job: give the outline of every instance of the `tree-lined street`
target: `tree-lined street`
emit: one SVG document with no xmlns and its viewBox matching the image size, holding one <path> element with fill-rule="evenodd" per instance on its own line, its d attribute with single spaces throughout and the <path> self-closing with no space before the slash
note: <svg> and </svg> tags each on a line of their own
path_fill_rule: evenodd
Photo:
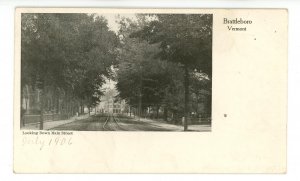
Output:
<svg viewBox="0 0 300 181">
<path fill-rule="evenodd" d="M 27 13 L 22 15 L 21 62 L 21 128 L 31 123 L 39 123 L 39 129 L 44 129 L 45 121 L 67 120 L 72 117 L 87 114 L 93 111 L 97 115 L 84 120 L 80 120 L 57 127 L 57 129 L 78 130 L 94 130 L 105 131 L 105 126 L 109 130 L 121 130 L 168 131 L 172 130 L 168 125 L 188 131 L 190 125 L 198 125 L 206 121 L 210 126 L 211 116 L 212 39 L 212 14 L 136 14 L 129 17 L 116 14 L 114 29 L 104 14 L 83 14 Z M 106 121 L 102 116 L 107 114 L 111 115 Z M 163 122 L 165 128 L 157 126 Z M 151 121 L 159 121 L 156 123 L 151 126 Z M 117 119 L 123 126 L 118 126 Z M 126 115 L 130 118 L 119 118 Z M 141 121 L 143 117 L 146 121 Z"/>
</svg>

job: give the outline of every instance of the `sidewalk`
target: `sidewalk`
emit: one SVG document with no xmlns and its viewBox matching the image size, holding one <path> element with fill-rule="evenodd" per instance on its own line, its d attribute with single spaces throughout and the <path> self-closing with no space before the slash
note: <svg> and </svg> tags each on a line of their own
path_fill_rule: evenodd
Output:
<svg viewBox="0 0 300 181">
<path fill-rule="evenodd" d="M 45 121 L 43 127 L 44 127 L 43 130 L 48 130 L 64 124 L 66 124 L 79 120 L 88 118 L 90 116 L 87 114 L 84 115 L 71 117 L 70 119 L 66 120 L 50 121 Z M 29 124 L 25 125 L 22 129 L 21 127 L 22 130 L 26 129 L 33 130 L 39 130 L 39 123 L 35 123 L 33 124 Z"/>
<path fill-rule="evenodd" d="M 140 121 L 145 122 L 145 123 L 159 126 L 173 131 L 182 131 L 183 129 L 183 127 L 179 125 L 177 125 L 169 124 L 157 121 L 150 119 L 144 118 L 140 118 Z"/>
<path fill-rule="evenodd" d="M 157 121 L 150 119 L 144 118 L 140 118 L 140 122 L 141 121 L 148 124 L 154 125 L 168 129 L 174 131 L 183 131 L 183 126 L 181 125 L 177 125 L 165 123 Z M 197 131 L 206 132 L 211 131 L 211 125 L 188 125 L 188 131 Z M 138 121 L 138 118 L 135 118 L 136 121 Z"/>
</svg>

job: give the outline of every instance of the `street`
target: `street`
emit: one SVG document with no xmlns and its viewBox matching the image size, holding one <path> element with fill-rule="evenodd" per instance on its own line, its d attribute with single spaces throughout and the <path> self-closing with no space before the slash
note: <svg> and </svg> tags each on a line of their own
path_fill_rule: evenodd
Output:
<svg viewBox="0 0 300 181">
<path fill-rule="evenodd" d="M 123 116 L 103 115 L 98 115 L 94 116 L 91 116 L 85 119 L 78 120 L 52 128 L 52 130 L 63 130 L 84 131 L 183 131 L 183 127 L 179 125 L 175 125 L 147 119 L 140 119 Z M 191 125 L 189 131 L 210 131 L 211 127 L 210 125 Z"/>
</svg>

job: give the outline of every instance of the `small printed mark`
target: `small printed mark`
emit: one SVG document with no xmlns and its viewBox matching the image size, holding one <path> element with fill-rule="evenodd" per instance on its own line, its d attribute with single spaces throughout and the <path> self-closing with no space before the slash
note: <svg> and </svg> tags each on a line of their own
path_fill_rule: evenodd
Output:
<svg viewBox="0 0 300 181">
<path fill-rule="evenodd" d="M 227 114 L 224 114 L 225 119 L 227 116 Z"/>
</svg>

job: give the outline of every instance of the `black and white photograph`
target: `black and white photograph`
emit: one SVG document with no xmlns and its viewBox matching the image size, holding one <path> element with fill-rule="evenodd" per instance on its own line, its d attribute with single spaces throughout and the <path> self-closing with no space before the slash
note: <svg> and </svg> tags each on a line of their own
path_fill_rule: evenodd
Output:
<svg viewBox="0 0 300 181">
<path fill-rule="evenodd" d="M 92 6 L 86 7 L 68 7 L 64 6 L 42 7 L 19 6 L 12 10 L 14 16 L 11 47 L 13 47 L 13 105 L 6 104 L 4 108 L 13 107 L 13 119 L 9 123 L 13 128 L 13 163 L 11 167 L 14 173 L 89 174 L 125 174 L 202 173 L 206 174 L 217 173 L 287 173 L 287 134 L 288 60 L 289 10 L 282 8 L 275 9 L 213 8 L 196 8 L 104 7 Z M 1 114 L 7 116 L 9 112 Z"/>
<path fill-rule="evenodd" d="M 131 14 L 105 13 L 101 14 L 75 13 L 21 13 L 21 75 L 20 126 L 21 130 L 58 130 L 81 131 L 185 131 L 210 132 L 212 120 L 212 30 L 213 14 Z"/>
</svg>

